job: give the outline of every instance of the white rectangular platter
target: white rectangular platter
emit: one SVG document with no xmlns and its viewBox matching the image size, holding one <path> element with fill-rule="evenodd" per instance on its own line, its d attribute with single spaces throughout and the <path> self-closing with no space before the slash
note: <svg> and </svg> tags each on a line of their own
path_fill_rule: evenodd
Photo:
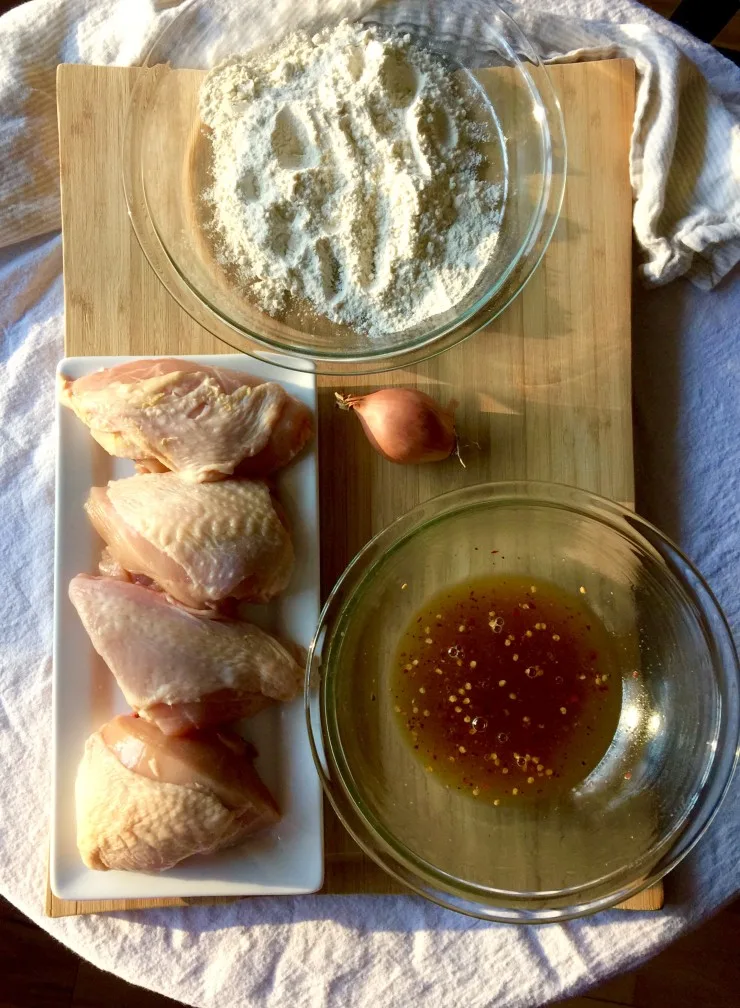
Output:
<svg viewBox="0 0 740 1008">
<path fill-rule="evenodd" d="M 194 857 L 163 873 L 96 872 L 86 868 L 77 852 L 74 794 L 75 776 L 86 738 L 107 720 L 129 709 L 112 675 L 95 652 L 66 594 L 70 578 L 81 572 L 96 573 L 102 543 L 88 521 L 83 506 L 91 486 L 133 474 L 132 462 L 112 458 L 98 445 L 72 411 L 57 404 L 58 439 L 56 501 L 55 608 L 53 675 L 53 769 L 50 880 L 54 895 L 71 900 L 134 898 L 299 894 L 317 891 L 323 882 L 322 792 L 310 749 L 301 696 L 288 705 L 273 707 L 239 726 L 260 752 L 255 765 L 284 814 L 277 826 L 219 854 Z M 250 608 L 250 618 L 307 648 L 318 622 L 320 594 L 317 458 L 315 438 L 297 461 L 278 475 L 278 490 L 291 522 L 296 556 L 295 573 L 286 594 L 270 605 Z M 195 362 L 242 371 L 278 382 L 316 414 L 316 383 L 313 371 L 288 369 L 236 354 L 186 357 Z M 136 357 L 78 357 L 62 360 L 57 371 L 73 379 Z"/>
</svg>

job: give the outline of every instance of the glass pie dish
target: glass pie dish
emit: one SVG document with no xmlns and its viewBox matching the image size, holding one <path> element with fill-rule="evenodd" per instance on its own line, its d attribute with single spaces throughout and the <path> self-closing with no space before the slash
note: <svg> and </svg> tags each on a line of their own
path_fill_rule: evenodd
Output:
<svg viewBox="0 0 740 1008">
<path fill-rule="evenodd" d="M 198 89 L 206 72 L 232 53 L 245 53 L 276 41 L 298 26 L 313 31 L 333 22 L 297 4 L 288 20 L 277 22 L 269 5 L 255 5 L 248 19 L 227 0 L 191 0 L 178 12 L 149 50 L 131 96 L 126 125 L 123 180 L 130 218 L 144 253 L 167 290 L 198 323 L 234 348 L 273 361 L 272 354 L 289 355 L 297 368 L 308 359 L 320 373 L 364 373 L 408 366 L 459 343 L 496 317 L 520 291 L 542 258 L 557 220 L 564 190 L 566 154 L 561 109 L 546 72 L 534 50 L 512 19 L 492 2 L 433 0 L 427 4 L 396 0 L 366 10 L 359 22 L 405 33 L 440 56 L 454 73 L 461 74 L 489 125 L 484 172 L 502 183 L 502 216 L 498 240 L 486 267 L 470 291 L 451 309 L 404 330 L 372 337 L 299 306 L 276 319 L 262 311 L 216 254 L 205 192 L 210 184 L 211 143 L 198 115 Z"/>
<path fill-rule="evenodd" d="M 345 570 L 324 607 L 309 659 L 313 679 L 307 690 L 307 713 L 314 755 L 326 793 L 340 819 L 369 856 L 413 890 L 449 908 L 491 921 L 528 923 L 563 921 L 616 905 L 660 879 L 692 848 L 710 823 L 728 787 L 737 757 L 740 710 L 738 662 L 728 626 L 706 583 L 680 551 L 649 523 L 617 504 L 571 487 L 533 482 L 482 484 L 444 494 L 416 507 L 372 539 Z M 398 719 L 393 682 L 399 640 L 424 603 L 453 587 L 491 573 L 494 564 L 497 574 L 542 581 L 584 599 L 612 641 L 611 681 L 619 689 L 616 728 L 600 762 L 572 787 L 497 803 L 450 786 L 419 759 Z"/>
</svg>

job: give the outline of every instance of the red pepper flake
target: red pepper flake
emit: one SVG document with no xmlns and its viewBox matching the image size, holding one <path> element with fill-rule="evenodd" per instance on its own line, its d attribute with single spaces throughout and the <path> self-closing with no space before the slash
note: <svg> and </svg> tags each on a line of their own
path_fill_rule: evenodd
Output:
<svg viewBox="0 0 740 1008">
<path fill-rule="evenodd" d="M 606 643 L 601 649 L 602 628 L 592 623 L 579 599 L 574 602 L 545 582 L 532 585 L 530 579 L 491 575 L 489 583 L 463 584 L 427 603 L 399 643 L 399 665 L 393 668 L 398 692 L 392 699 L 402 711 L 404 733 L 422 760 L 421 764 L 443 772 L 444 785 L 506 804 L 516 786 L 520 796 L 542 792 L 582 777 L 598 758 L 615 714 L 605 682 L 599 663 L 609 655 Z M 523 754 L 532 746 L 539 755 L 527 755 L 523 765 L 511 761 L 513 750 Z M 493 744 L 497 745 L 497 757 L 489 755 Z M 582 735 L 573 750 L 569 742 Z M 506 708 L 506 699 L 517 708 Z"/>
</svg>

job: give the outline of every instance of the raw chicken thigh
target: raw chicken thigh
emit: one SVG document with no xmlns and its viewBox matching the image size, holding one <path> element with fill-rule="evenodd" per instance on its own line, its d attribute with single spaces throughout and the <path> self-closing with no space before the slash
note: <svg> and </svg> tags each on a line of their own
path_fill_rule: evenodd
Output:
<svg viewBox="0 0 740 1008">
<path fill-rule="evenodd" d="M 243 373 L 179 359 L 129 361 L 73 381 L 61 378 L 60 398 L 89 428 L 93 437 L 112 455 L 136 460 L 143 469 L 154 471 L 173 470 L 192 482 L 219 480 L 238 471 L 240 475 L 265 475 L 286 465 L 305 445 L 312 433 L 312 412 L 275 382 L 265 382 Z"/>
<path fill-rule="evenodd" d="M 76 779 L 77 843 L 83 861 L 89 868 L 99 870 L 162 871 L 193 855 L 213 852 L 238 843 L 249 835 L 280 820 L 280 814 L 274 800 L 253 767 L 250 747 L 236 734 L 228 732 L 183 739 L 168 738 L 153 725 L 133 715 L 116 717 L 88 739 Z"/>
<path fill-rule="evenodd" d="M 231 480 L 214 483 L 186 483 L 173 473 L 140 475 L 109 482 L 108 487 L 93 487 L 85 507 L 89 518 L 109 548 L 107 562 L 115 561 L 125 572 L 151 579 L 173 598 L 193 608 L 211 607 L 228 596 L 254 602 L 267 602 L 287 586 L 293 567 L 293 545 L 267 485 L 261 481 Z"/>
<path fill-rule="evenodd" d="M 275 701 L 287 701 L 297 695 L 302 682 L 302 669 L 281 643 L 259 628 L 241 620 L 225 621 L 197 616 L 169 602 L 161 593 L 133 583 L 82 574 L 71 580 L 68 593 L 96 649 L 112 671 L 131 708 L 171 736 L 248 717 Z"/>
</svg>

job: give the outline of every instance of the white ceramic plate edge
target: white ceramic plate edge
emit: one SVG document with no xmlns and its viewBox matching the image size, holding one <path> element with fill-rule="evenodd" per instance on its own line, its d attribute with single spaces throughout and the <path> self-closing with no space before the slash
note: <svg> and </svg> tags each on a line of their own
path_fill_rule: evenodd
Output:
<svg viewBox="0 0 740 1008">
<path fill-rule="evenodd" d="M 128 709 L 111 674 L 96 655 L 66 594 L 69 578 L 82 571 L 95 572 L 101 544 L 81 509 L 90 486 L 133 473 L 132 463 L 108 457 L 70 410 L 56 403 L 57 449 L 55 529 L 52 747 L 52 807 L 49 866 L 51 890 L 59 898 L 81 901 L 138 898 L 307 894 L 319 890 L 324 879 L 322 792 L 310 750 L 301 695 L 288 705 L 271 709 L 244 724 L 246 736 L 254 741 L 260 753 L 256 766 L 280 803 L 284 818 L 275 828 L 249 839 L 244 845 L 211 856 L 191 858 L 165 873 L 94 872 L 85 867 L 78 854 L 75 838 L 74 779 L 86 737 L 109 718 Z M 291 519 L 296 547 L 296 571 L 288 593 L 272 605 L 253 609 L 255 621 L 274 628 L 307 648 L 318 621 L 320 603 L 317 446 L 315 438 L 299 460 L 279 474 L 280 495 Z M 280 382 L 316 414 L 316 382 L 311 363 L 301 361 L 293 371 L 239 354 L 182 357 L 205 364 L 218 365 Z M 62 359 L 57 371 L 73 378 L 137 357 L 79 357 Z"/>
</svg>

